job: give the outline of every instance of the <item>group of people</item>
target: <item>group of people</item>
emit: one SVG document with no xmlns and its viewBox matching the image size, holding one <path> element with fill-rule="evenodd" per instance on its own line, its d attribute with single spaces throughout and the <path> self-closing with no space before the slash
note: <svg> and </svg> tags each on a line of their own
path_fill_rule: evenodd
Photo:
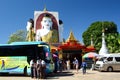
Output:
<svg viewBox="0 0 120 80">
<path fill-rule="evenodd" d="M 45 74 L 46 64 L 44 60 L 39 59 L 37 60 L 33 59 L 30 61 L 31 73 L 31 78 L 33 78 L 38 79 L 36 78 L 40 79 L 44 79 L 45 78 Z"/>
<path fill-rule="evenodd" d="M 81 65 L 76 57 L 75 57 L 73 61 L 73 69 L 76 69 L 77 73 L 76 71 L 77 74 L 79 70 L 79 66 L 82 70 L 83 74 L 87 73 L 86 72 L 87 64 L 84 59 L 83 61 L 82 59 L 82 61 Z M 63 60 L 59 60 L 59 67 L 60 73 L 63 69 L 64 71 L 64 66 L 66 65 L 67 72 L 68 71 L 70 71 L 71 65 L 70 59 L 67 59 L 64 64 Z"/>
<path fill-rule="evenodd" d="M 82 59 L 82 62 L 80 66 L 79 64 L 79 62 L 77 58 L 75 57 L 73 62 L 73 66 L 74 66 L 78 74 L 79 66 L 81 67 L 83 74 L 86 74 L 86 70 L 87 64 L 84 59 L 83 61 Z"/>
<path fill-rule="evenodd" d="M 45 73 L 46 65 L 45 61 L 40 59 L 34 60 L 36 59 L 32 59 L 30 62 L 31 72 L 31 78 L 38 79 L 45 79 L 46 75 Z M 78 74 L 79 66 L 82 68 L 83 75 L 84 74 L 86 73 L 86 69 L 87 65 L 85 61 L 83 60 L 80 66 L 79 63 L 79 62 L 77 58 L 74 58 L 73 65 L 75 68 Z M 62 68 L 63 64 L 63 60 L 59 60 L 59 67 L 60 73 L 62 71 L 63 67 Z M 69 72 L 70 69 L 70 63 L 71 65 L 69 58 L 66 62 L 66 67 Z M 57 67 L 55 68 L 57 69 Z M 57 71 L 58 70 L 56 70 L 56 71 Z"/>
</svg>

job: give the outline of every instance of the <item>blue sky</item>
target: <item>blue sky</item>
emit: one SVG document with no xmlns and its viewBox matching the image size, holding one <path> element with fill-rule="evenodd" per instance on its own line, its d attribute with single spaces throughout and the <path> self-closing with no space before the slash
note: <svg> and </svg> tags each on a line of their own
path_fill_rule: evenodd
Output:
<svg viewBox="0 0 120 80">
<path fill-rule="evenodd" d="M 117 26 L 119 34 L 120 32 L 120 0 L 0 0 L 0 38 L 0 43 L 7 43 L 8 40 L 10 35 L 18 30 L 26 30 L 27 21 L 31 18 L 34 18 L 34 11 L 42 11 L 45 5 L 47 6 L 48 11 L 54 11 L 59 12 L 59 20 L 60 18 L 63 22 L 64 24 L 63 28 L 64 27 L 63 37 L 66 39 L 68 38 L 69 34 L 70 31 L 72 30 L 75 36 L 75 38 L 81 42 L 82 42 L 82 34 L 90 25 L 92 23 L 96 21 L 111 21 L 115 23 Z"/>
</svg>

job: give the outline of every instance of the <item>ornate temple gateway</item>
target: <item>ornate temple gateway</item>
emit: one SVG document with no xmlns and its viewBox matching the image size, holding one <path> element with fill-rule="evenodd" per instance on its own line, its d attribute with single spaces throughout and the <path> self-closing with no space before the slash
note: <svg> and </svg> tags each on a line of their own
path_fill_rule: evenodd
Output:
<svg viewBox="0 0 120 80">
<path fill-rule="evenodd" d="M 71 64 L 71 68 L 74 68 L 72 66 L 73 64 L 72 63 L 75 57 L 79 60 L 79 61 L 81 65 L 82 59 L 83 52 L 82 54 L 83 50 L 84 48 L 85 50 L 85 46 L 79 43 L 75 38 L 72 31 L 71 31 L 69 36 L 65 43 L 64 43 L 57 48 L 60 48 L 61 49 L 63 53 L 62 54 L 63 61 L 64 60 L 70 59 Z"/>
</svg>

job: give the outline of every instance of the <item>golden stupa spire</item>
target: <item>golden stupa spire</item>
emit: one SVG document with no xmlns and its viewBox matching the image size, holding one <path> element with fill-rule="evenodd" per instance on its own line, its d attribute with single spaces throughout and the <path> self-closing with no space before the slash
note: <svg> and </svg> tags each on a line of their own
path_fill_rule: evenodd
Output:
<svg viewBox="0 0 120 80">
<path fill-rule="evenodd" d="M 46 5 L 45 4 L 43 11 L 47 11 Z"/>
<path fill-rule="evenodd" d="M 74 36 L 72 31 L 71 29 L 68 39 L 65 41 L 69 42 L 67 41 L 77 41 Z"/>
<path fill-rule="evenodd" d="M 102 33 L 106 32 L 105 31 L 104 27 L 102 30 Z"/>
</svg>

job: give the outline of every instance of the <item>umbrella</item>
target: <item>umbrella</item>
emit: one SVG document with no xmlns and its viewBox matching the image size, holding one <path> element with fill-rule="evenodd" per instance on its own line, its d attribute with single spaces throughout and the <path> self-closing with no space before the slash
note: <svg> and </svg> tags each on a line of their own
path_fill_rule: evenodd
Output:
<svg viewBox="0 0 120 80">
<path fill-rule="evenodd" d="M 53 54 L 53 57 L 59 57 L 55 54 Z"/>
<path fill-rule="evenodd" d="M 98 54 L 94 52 L 90 52 L 85 54 L 84 53 L 83 58 L 92 58 L 99 57 L 99 54 Z"/>
</svg>

